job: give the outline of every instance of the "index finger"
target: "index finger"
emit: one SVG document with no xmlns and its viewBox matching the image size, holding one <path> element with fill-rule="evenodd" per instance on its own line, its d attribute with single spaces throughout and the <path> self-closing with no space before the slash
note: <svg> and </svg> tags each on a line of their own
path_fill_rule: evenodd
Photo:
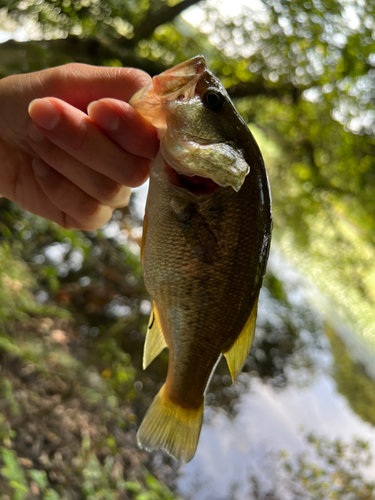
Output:
<svg viewBox="0 0 375 500">
<path fill-rule="evenodd" d="M 105 131 L 108 136 L 124 150 L 136 155 L 151 159 L 155 158 L 159 145 L 159 141 L 157 137 L 157 132 L 153 125 L 143 117 L 130 105 L 122 101 L 111 99 L 101 99 L 103 100 L 91 102 L 87 111 L 90 118 L 95 124 Z"/>
<path fill-rule="evenodd" d="M 101 132 L 86 114 L 63 101 L 55 98 L 33 100 L 29 107 L 29 113 L 35 125 L 49 141 L 58 147 L 53 156 L 59 156 L 62 151 L 92 169 L 106 176 L 120 184 L 132 187 L 138 186 L 146 180 L 149 174 L 150 160 L 142 156 L 142 150 L 136 155 L 126 151 Z M 151 134 L 156 133 L 152 127 Z M 52 157 L 47 163 L 53 161 Z"/>
</svg>

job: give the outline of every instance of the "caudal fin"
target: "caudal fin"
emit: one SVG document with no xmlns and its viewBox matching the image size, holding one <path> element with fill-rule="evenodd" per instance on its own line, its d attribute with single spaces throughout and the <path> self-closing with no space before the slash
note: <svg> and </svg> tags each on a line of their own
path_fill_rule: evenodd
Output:
<svg viewBox="0 0 375 500">
<path fill-rule="evenodd" d="M 176 459 L 185 462 L 189 462 L 194 456 L 196 450 L 201 429 L 203 414 L 203 400 L 201 407 L 197 409 L 187 409 L 173 403 L 166 395 L 165 384 L 161 389 L 150 406 L 138 431 L 137 438 L 139 446 L 149 451 L 159 449 L 163 449 Z"/>
</svg>

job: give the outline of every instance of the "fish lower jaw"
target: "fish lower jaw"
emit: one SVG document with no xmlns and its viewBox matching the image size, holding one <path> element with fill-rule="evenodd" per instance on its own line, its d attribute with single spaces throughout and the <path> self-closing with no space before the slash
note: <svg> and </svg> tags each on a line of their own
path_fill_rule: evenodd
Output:
<svg viewBox="0 0 375 500">
<path fill-rule="evenodd" d="M 189 192 L 194 195 L 199 196 L 209 195 L 220 189 L 224 188 L 209 178 L 196 175 L 188 175 L 177 172 L 163 157 L 163 176 L 171 185 Z"/>
<path fill-rule="evenodd" d="M 212 180 L 206 177 L 196 176 L 198 175 L 191 176 L 178 173 L 169 164 L 165 163 L 165 170 L 167 174 L 170 184 L 190 192 L 191 193 L 198 196 L 211 194 L 217 190 L 223 188 L 217 184 Z"/>
</svg>

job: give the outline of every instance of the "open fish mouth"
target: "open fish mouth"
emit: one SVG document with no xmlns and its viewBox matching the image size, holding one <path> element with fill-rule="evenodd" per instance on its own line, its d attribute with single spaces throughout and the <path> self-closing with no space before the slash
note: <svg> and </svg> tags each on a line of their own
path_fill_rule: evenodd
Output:
<svg viewBox="0 0 375 500">
<path fill-rule="evenodd" d="M 205 60 L 203 56 L 198 56 L 186 62 L 180 64 L 154 77 L 149 85 L 139 90 L 130 100 L 130 104 L 134 107 L 157 128 L 165 128 L 165 116 L 160 111 L 160 105 L 164 102 L 173 101 L 182 97 L 186 99 L 194 97 L 197 83 L 201 74 L 207 70 Z"/>
<path fill-rule="evenodd" d="M 211 194 L 218 189 L 223 188 L 211 179 L 207 177 L 203 177 L 196 175 L 191 176 L 179 173 L 171 167 L 168 163 L 164 161 L 164 171 L 167 177 L 169 183 L 174 186 L 188 191 L 193 194 L 198 196 L 203 195 L 207 195 Z"/>
</svg>

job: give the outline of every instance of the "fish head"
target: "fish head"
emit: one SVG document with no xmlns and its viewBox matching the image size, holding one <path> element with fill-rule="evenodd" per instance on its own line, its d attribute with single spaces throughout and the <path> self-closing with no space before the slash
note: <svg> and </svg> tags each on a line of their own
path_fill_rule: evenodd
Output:
<svg viewBox="0 0 375 500">
<path fill-rule="evenodd" d="M 150 84 L 133 96 L 130 102 L 137 110 L 157 128 L 161 143 L 160 150 L 165 161 L 178 175 L 189 178 L 207 179 L 206 184 L 210 186 L 209 179 L 217 186 L 230 187 L 238 192 L 250 170 L 250 164 L 246 161 L 244 149 L 250 141 L 255 142 L 246 125 L 234 107 L 228 94 L 218 78 L 209 71 L 203 56 L 197 56 L 153 78 Z"/>
</svg>

